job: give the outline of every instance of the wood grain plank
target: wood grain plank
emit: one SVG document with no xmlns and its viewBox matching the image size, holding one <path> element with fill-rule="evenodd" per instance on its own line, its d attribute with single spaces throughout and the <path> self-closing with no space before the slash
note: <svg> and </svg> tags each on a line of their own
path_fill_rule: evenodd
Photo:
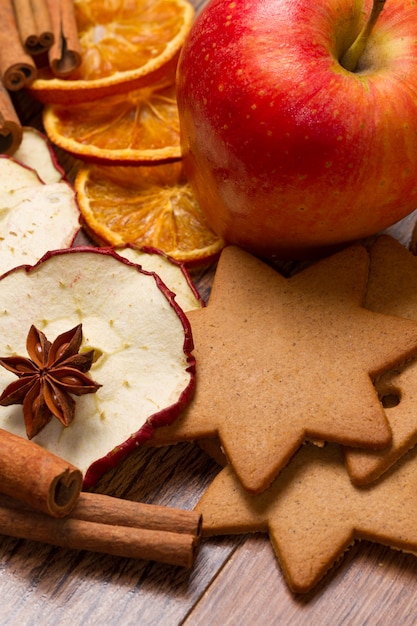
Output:
<svg viewBox="0 0 417 626">
<path fill-rule="evenodd" d="M 322 626 L 356 625 L 413 626 L 417 623 L 416 593 L 417 561 L 415 557 L 366 542 L 356 543 L 313 591 L 303 597 L 292 594 L 286 585 L 269 541 L 265 535 L 257 534 L 250 537 L 233 555 L 185 621 L 184 626 L 207 624 L 211 626 L 250 626 L 261 623 L 265 626 L 287 625 L 300 626 L 315 624 Z"/>
<path fill-rule="evenodd" d="M 73 551 L 2 537 L 0 541 L 0 589 L 2 597 L 1 624 L 36 624 L 60 626 L 96 624 L 179 624 L 186 616 L 229 557 L 246 538 L 224 538 L 204 543 L 191 570 L 131 559 L 120 559 L 104 555 Z M 106 474 L 97 486 L 97 490 L 126 498 L 191 509 L 219 468 L 196 444 L 182 444 L 177 446 L 158 449 L 139 449 L 133 453 L 116 469 Z"/>
</svg>

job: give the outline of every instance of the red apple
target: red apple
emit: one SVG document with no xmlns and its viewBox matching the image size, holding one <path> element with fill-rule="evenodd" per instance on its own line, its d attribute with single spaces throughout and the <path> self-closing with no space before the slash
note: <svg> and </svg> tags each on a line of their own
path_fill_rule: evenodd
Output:
<svg viewBox="0 0 417 626">
<path fill-rule="evenodd" d="M 319 250 L 374 234 L 411 213 L 417 206 L 417 5 L 409 0 L 388 0 L 376 22 L 356 67 L 347 70 L 340 61 L 363 27 L 371 13 L 372 1 L 335 0 L 210 0 L 197 18 L 181 54 L 178 71 L 178 99 L 184 159 L 188 178 L 212 228 L 227 241 L 263 256 L 297 257 L 315 254 Z M 381 0 L 374 2 L 382 8 Z"/>
</svg>

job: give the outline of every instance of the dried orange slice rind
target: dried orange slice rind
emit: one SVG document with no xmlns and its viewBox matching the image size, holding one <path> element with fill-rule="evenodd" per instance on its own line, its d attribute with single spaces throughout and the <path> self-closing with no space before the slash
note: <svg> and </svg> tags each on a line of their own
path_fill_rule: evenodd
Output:
<svg viewBox="0 0 417 626">
<path fill-rule="evenodd" d="M 56 78 L 48 68 L 41 68 L 36 79 L 29 88 L 33 96 L 45 103 L 52 103 L 70 104 L 95 100 L 111 94 L 119 93 L 157 83 L 175 70 L 179 52 L 191 27 L 194 16 L 194 8 L 188 0 L 153 0 L 149 2 L 142 0 L 131 0 L 127 2 L 123 0 L 74 0 L 74 7 L 81 50 L 82 64 L 70 78 Z"/>
<path fill-rule="evenodd" d="M 182 176 L 182 162 L 146 167 L 134 167 L 86 166 L 80 169 L 75 180 L 75 187 L 84 228 L 93 240 L 100 245 L 117 246 L 130 243 L 142 247 L 150 247 L 158 249 L 174 259 L 187 264 L 192 264 L 208 261 L 216 257 L 224 246 L 224 241 L 210 229 L 187 180 Z"/>
<path fill-rule="evenodd" d="M 171 85 L 157 88 L 150 87 L 101 99 L 99 107 L 92 107 L 90 103 L 83 103 L 68 107 L 61 105 L 49 105 L 44 108 L 43 117 L 44 128 L 51 142 L 80 159 L 108 164 L 147 164 L 155 162 L 165 162 L 181 158 L 180 135 L 180 128 L 175 89 L 175 83 Z"/>
</svg>

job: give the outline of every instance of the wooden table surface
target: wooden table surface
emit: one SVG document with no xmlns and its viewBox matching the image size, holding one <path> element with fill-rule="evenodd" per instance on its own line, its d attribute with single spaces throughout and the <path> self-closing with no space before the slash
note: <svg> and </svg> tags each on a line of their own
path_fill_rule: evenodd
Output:
<svg viewBox="0 0 417 626">
<path fill-rule="evenodd" d="M 27 541 L 0 536 L 0 625 L 83 626 L 143 625 L 184 626 L 321 625 L 413 625 L 417 623 L 417 558 L 366 542 L 356 543 L 313 591 L 303 596 L 294 596 L 287 588 L 267 536 L 260 533 L 248 536 L 214 538 L 203 540 L 194 568 L 188 570 L 154 563 L 62 549 Z M 97 486 L 97 491 L 135 500 L 191 509 L 220 468 L 195 442 L 156 449 L 137 449 L 120 466 L 103 477 Z M 29 123 L 39 127 L 39 104 L 16 99 L 19 111 Z M 415 213 L 389 231 L 407 245 L 416 218 Z M 204 298 L 208 297 L 214 266 L 193 276 Z M 58 151 L 58 156 L 72 177 L 74 164 Z"/>
</svg>

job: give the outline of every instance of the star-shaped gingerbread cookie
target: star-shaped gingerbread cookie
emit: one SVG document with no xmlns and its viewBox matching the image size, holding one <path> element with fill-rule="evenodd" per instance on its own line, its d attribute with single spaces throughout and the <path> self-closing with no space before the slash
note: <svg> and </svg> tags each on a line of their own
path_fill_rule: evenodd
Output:
<svg viewBox="0 0 417 626">
<path fill-rule="evenodd" d="M 195 508 L 203 514 L 203 535 L 242 534 L 248 532 L 268 532 L 287 583 L 294 592 L 301 593 L 309 591 L 343 555 L 356 539 L 365 539 L 408 552 L 417 553 L 417 526 L 415 522 L 417 514 L 417 447 L 408 453 L 386 476 L 371 487 L 359 488 L 353 485 L 345 469 L 343 452 L 339 444 L 328 444 L 321 448 L 309 443 L 301 448 L 268 489 L 261 494 L 251 495 L 244 490 L 230 466 L 222 470 L 211 484 Z"/>
<path fill-rule="evenodd" d="M 375 385 L 384 405 L 386 405 L 385 411 L 392 431 L 392 442 L 389 447 L 383 450 L 368 451 L 356 449 L 346 451 L 346 464 L 352 480 L 359 485 L 368 484 L 380 476 L 411 448 L 417 444 L 417 360 L 414 359 L 396 371 L 389 372 L 376 381 Z M 395 239 L 384 235 L 377 239 L 370 250 L 371 266 L 365 302 L 365 306 L 371 310 L 417 320 L 417 258 Z"/>
<path fill-rule="evenodd" d="M 197 364 L 196 394 L 191 403 L 172 426 L 155 430 L 153 445 L 170 444 L 183 440 L 219 436 L 227 457 L 245 488 L 254 494 L 265 490 L 305 440 L 314 439 L 338 442 L 346 445 L 380 448 L 390 444 L 391 434 L 384 412 L 371 380 L 416 353 L 417 323 L 368 311 L 362 305 L 369 271 L 369 257 L 364 247 L 357 245 L 325 259 L 287 279 L 258 259 L 234 246 L 228 247 L 221 254 L 208 307 L 188 313 L 193 334 Z"/>
</svg>

